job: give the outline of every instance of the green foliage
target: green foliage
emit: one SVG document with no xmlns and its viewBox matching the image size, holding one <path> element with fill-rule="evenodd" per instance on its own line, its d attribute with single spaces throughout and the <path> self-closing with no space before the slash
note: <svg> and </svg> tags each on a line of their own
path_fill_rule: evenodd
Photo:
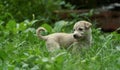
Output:
<svg viewBox="0 0 120 70">
<path fill-rule="evenodd" d="M 0 70 L 106 70 L 119 70 L 120 68 L 120 41 L 120 35 L 115 32 L 111 33 L 103 33 L 98 29 L 92 28 L 93 39 L 93 43 L 91 47 L 88 49 L 83 49 L 77 54 L 71 54 L 68 50 L 64 49 L 62 49 L 53 53 L 49 53 L 46 48 L 45 43 L 45 41 L 39 40 L 36 35 L 35 32 L 35 27 L 37 27 L 38 23 L 43 23 L 39 25 L 47 29 L 48 33 L 63 32 L 69 33 L 73 31 L 72 30 L 74 23 L 78 20 L 83 20 L 83 18 L 89 21 L 89 17 L 93 15 L 94 10 L 92 10 L 88 13 L 86 13 L 78 15 L 74 14 L 69 14 L 75 19 L 71 21 L 60 20 L 55 22 L 55 25 L 52 26 L 48 23 L 52 23 L 53 19 L 59 20 L 58 19 L 60 18 L 56 18 L 57 16 L 52 13 L 55 9 L 59 10 L 61 9 L 61 5 L 65 7 L 66 8 L 73 9 L 75 6 L 70 5 L 69 3 L 67 4 L 62 0 L 29 0 L 31 1 L 23 0 L 1 0 L 0 3 Z M 22 21 L 23 22 L 18 22 L 18 21 Z M 30 20 L 25 20 L 27 19 L 29 19 Z M 34 20 L 37 19 L 39 20 Z"/>
<path fill-rule="evenodd" d="M 48 24 L 45 23 L 40 26 L 45 28 L 46 30 L 47 28 L 47 30 L 50 34 L 52 31 L 52 27 Z"/>
<path fill-rule="evenodd" d="M 17 21 L 22 21 L 28 19 L 32 20 L 33 19 L 41 19 L 42 22 L 42 20 L 49 21 L 50 21 L 50 18 L 54 17 L 52 13 L 53 11 L 57 9 L 61 9 L 60 4 L 61 6 L 61 1 L 63 0 L 28 0 L 30 1 L 24 0 L 1 0 L 0 3 L 0 15 L 1 15 L 0 19 L 7 21 L 9 21 L 9 19 L 15 19 Z"/>
<path fill-rule="evenodd" d="M 69 33 L 73 31 L 72 30 L 74 23 L 78 20 L 83 20 L 83 18 L 89 21 L 89 17 L 93 15 L 94 10 L 92 10 L 88 13 L 84 13 L 79 15 L 73 14 L 69 14 L 75 19 L 71 21 L 60 20 L 55 22 L 55 24 L 51 26 L 49 23 L 53 23 L 53 19 L 54 19 L 58 20 L 57 16 L 52 13 L 53 11 L 57 9 L 61 10 L 61 5 L 64 5 L 65 8 L 74 9 L 74 8 L 75 7 L 68 3 L 67 4 L 62 0 L 29 0 L 31 1 L 23 0 L 1 0 L 0 3 L 0 53 L 0 70 L 106 70 L 119 70 L 120 68 L 120 41 L 120 35 L 115 32 L 111 33 L 102 33 L 100 29 L 98 29 L 92 28 L 93 39 L 93 43 L 91 47 L 88 49 L 83 49 L 77 54 L 71 54 L 70 51 L 66 50 L 67 49 L 62 49 L 59 51 L 53 53 L 49 53 L 46 48 L 45 43 L 45 41 L 39 40 L 36 35 L 35 30 L 37 30 L 33 27 L 39 27 L 35 25 L 39 25 L 36 23 L 43 23 L 39 26 L 45 27 L 48 32 L 48 33 L 63 32 Z M 17 21 L 23 21 L 21 22 L 17 23 L 19 22 Z M 29 20 L 25 20 L 27 19 L 31 19 Z M 37 19 L 39 20 L 34 20 Z"/>
<path fill-rule="evenodd" d="M 55 23 L 55 28 L 54 26 L 53 32 L 58 32 L 62 31 L 62 28 L 69 23 L 66 21 L 59 21 Z"/>
<path fill-rule="evenodd" d="M 35 28 L 33 28 L 34 25 L 37 20 L 30 21 L 26 20 L 20 23 L 18 23 L 14 20 L 9 20 L 5 26 L 3 21 L 0 21 L 0 70 L 14 70 L 18 69 L 23 70 L 21 69 L 28 70 L 106 70 L 104 69 L 113 70 L 118 70 L 120 69 L 119 65 L 120 67 L 120 35 L 115 32 L 111 33 L 103 33 L 98 29 L 92 28 L 93 32 L 93 45 L 88 49 L 81 50 L 78 54 L 72 54 L 65 49 L 60 49 L 62 50 L 53 53 L 49 53 L 46 48 L 45 46 L 45 42 L 41 40 L 39 40 L 35 34 Z M 45 27 L 48 31 L 49 33 L 58 32 L 68 32 L 68 29 L 70 33 L 72 31 L 73 21 L 65 21 L 61 20 L 56 22 L 54 28 L 53 28 L 49 25 L 46 23 L 42 24 L 41 26 Z"/>
</svg>

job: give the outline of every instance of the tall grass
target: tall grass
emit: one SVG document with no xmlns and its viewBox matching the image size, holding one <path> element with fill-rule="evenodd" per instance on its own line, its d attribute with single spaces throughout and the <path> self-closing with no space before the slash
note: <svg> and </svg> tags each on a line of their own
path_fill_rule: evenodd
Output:
<svg viewBox="0 0 120 70">
<path fill-rule="evenodd" d="M 14 20 L 10 20 L 7 24 L 8 25 L 3 25 L 4 21 L 0 21 L 0 70 L 119 70 L 120 68 L 120 35 L 115 32 L 109 33 L 104 33 L 100 31 L 100 30 L 93 27 L 92 30 L 93 38 L 93 42 L 92 46 L 88 49 L 82 50 L 76 54 L 72 54 L 68 51 L 66 49 L 62 49 L 58 52 L 56 52 L 52 54 L 48 52 L 45 46 L 45 42 L 37 38 L 35 32 L 35 28 L 31 27 L 35 24 L 36 21 L 25 21 L 18 24 Z M 72 26 L 75 24 L 71 21 L 72 22 L 64 21 L 57 21 L 54 28 L 47 24 L 43 24 L 42 26 L 48 29 L 48 33 L 61 32 L 72 32 Z"/>
</svg>

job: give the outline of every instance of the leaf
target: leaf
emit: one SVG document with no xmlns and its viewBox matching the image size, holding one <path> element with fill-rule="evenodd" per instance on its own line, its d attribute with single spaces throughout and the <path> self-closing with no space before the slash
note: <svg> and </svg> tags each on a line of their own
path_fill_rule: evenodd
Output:
<svg viewBox="0 0 120 70">
<path fill-rule="evenodd" d="M 4 24 L 4 21 L 1 21 L 0 19 L 0 30 L 4 29 L 5 28 L 1 25 Z"/>
<path fill-rule="evenodd" d="M 19 24 L 19 27 L 17 27 L 19 31 L 24 31 L 27 27 L 27 25 L 23 22 Z"/>
<path fill-rule="evenodd" d="M 30 65 L 29 64 L 23 63 L 22 66 L 22 68 L 26 68 Z"/>
<path fill-rule="evenodd" d="M 52 32 L 52 28 L 49 24 L 43 23 L 45 24 L 41 25 L 43 27 L 49 32 L 51 33 Z"/>
<path fill-rule="evenodd" d="M 24 22 L 29 28 L 31 26 L 39 20 L 35 20 L 29 21 L 30 20 L 25 20 Z"/>
<path fill-rule="evenodd" d="M 7 23 L 6 28 L 9 32 L 10 31 L 15 34 L 16 33 L 17 33 L 16 21 L 15 20 L 11 20 Z"/>
<path fill-rule="evenodd" d="M 0 58 L 1 60 L 5 60 L 7 58 L 7 54 L 4 50 L 0 49 Z"/>
<path fill-rule="evenodd" d="M 59 21 L 55 23 L 55 28 L 54 26 L 53 32 L 60 32 L 64 26 L 68 24 L 68 22 L 62 20 L 60 21 Z"/>
<path fill-rule="evenodd" d="M 32 24 L 36 23 L 38 20 L 32 20 L 31 23 Z"/>
<path fill-rule="evenodd" d="M 48 62 L 50 60 L 47 58 L 42 58 L 42 62 Z"/>
<path fill-rule="evenodd" d="M 36 32 L 35 31 L 35 29 L 33 28 L 29 28 L 25 30 L 25 33 L 31 32 L 32 33 Z"/>
<path fill-rule="evenodd" d="M 67 53 L 66 52 L 62 52 L 57 55 L 51 58 L 52 61 L 57 61 L 58 63 L 62 63 L 63 62 L 65 58 Z"/>
<path fill-rule="evenodd" d="M 31 70 L 39 70 L 40 69 L 39 66 L 35 65 L 32 69 L 31 67 Z"/>
</svg>

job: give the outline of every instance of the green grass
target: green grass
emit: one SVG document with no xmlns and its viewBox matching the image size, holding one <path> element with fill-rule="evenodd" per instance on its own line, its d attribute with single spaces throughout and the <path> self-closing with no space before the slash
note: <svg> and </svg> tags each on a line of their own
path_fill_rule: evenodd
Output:
<svg viewBox="0 0 120 70">
<path fill-rule="evenodd" d="M 16 27 L 17 23 L 13 20 L 12 20 L 4 26 L 1 20 L 0 27 L 0 70 L 119 70 L 120 68 L 120 35 L 115 32 L 111 33 L 104 33 L 102 32 L 98 29 L 92 28 L 93 32 L 92 31 L 93 37 L 93 42 L 92 46 L 88 49 L 82 50 L 76 54 L 72 54 L 68 51 L 64 49 L 62 49 L 58 52 L 52 53 L 48 53 L 48 52 L 45 46 L 45 42 L 41 40 L 38 39 L 35 34 L 35 29 L 31 26 L 34 25 L 31 20 L 28 23 L 24 22 L 18 24 L 22 27 Z M 48 24 L 41 25 L 44 27 L 48 28 L 50 32 L 49 33 L 62 31 L 63 32 L 71 32 L 71 28 L 73 24 L 69 25 L 66 25 L 68 21 L 61 22 L 60 20 L 60 22 L 56 22 L 56 24 L 55 28 L 50 27 Z M 59 25 L 57 24 L 60 23 L 61 25 Z M 65 25 L 62 25 L 62 24 L 65 24 Z M 68 27 L 70 28 L 65 28 Z M 24 25 L 25 24 L 27 25 Z M 58 27 L 59 26 L 61 27 Z"/>
</svg>

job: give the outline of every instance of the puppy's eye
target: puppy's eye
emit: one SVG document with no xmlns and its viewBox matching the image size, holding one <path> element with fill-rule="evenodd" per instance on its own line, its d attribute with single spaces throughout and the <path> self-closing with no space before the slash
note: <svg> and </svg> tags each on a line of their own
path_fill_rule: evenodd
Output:
<svg viewBox="0 0 120 70">
<path fill-rule="evenodd" d="M 75 29 L 72 30 L 75 31 Z"/>
<path fill-rule="evenodd" d="M 77 30 L 81 31 L 84 29 L 80 28 Z"/>
</svg>

